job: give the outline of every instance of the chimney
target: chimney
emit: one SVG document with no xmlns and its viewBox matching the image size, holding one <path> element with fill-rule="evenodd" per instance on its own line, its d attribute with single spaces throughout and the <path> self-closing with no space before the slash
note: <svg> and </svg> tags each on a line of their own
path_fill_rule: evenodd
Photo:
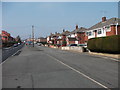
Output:
<svg viewBox="0 0 120 90">
<path fill-rule="evenodd" d="M 63 31 L 64 32 L 65 32 L 64 28 Z"/>
<path fill-rule="evenodd" d="M 102 17 L 102 22 L 105 22 L 106 21 L 106 17 Z"/>
<path fill-rule="evenodd" d="M 76 25 L 76 29 L 78 29 L 78 25 Z"/>
</svg>

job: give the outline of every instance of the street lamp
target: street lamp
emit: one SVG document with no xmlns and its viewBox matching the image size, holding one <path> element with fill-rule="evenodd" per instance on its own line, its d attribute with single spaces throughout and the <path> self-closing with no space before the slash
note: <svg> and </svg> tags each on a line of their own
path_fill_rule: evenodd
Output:
<svg viewBox="0 0 120 90">
<path fill-rule="evenodd" d="M 34 46 L 34 26 L 32 24 L 32 37 L 33 41 L 32 39 L 33 43 L 33 48 Z"/>
</svg>

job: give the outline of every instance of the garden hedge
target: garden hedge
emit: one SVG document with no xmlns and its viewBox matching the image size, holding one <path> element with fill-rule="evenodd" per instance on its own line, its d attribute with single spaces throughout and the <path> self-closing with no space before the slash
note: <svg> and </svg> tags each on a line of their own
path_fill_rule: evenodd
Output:
<svg viewBox="0 0 120 90">
<path fill-rule="evenodd" d="M 120 53 L 120 35 L 115 35 L 111 36 L 103 37 L 93 38 L 88 40 L 88 48 L 90 51 L 97 52 L 111 53 Z"/>
</svg>

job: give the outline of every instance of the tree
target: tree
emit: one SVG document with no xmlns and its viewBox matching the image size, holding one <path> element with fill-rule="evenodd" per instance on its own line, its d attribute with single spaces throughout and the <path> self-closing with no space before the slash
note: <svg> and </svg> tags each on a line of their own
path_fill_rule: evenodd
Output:
<svg viewBox="0 0 120 90">
<path fill-rule="evenodd" d="M 16 38 L 16 42 L 19 43 L 21 43 L 22 42 L 20 37 L 19 34 Z"/>
</svg>

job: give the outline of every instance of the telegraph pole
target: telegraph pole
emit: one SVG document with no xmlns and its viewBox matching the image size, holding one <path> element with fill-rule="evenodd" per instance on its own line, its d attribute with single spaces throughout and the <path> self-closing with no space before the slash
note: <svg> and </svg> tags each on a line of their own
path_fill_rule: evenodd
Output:
<svg viewBox="0 0 120 90">
<path fill-rule="evenodd" d="M 33 46 L 34 48 L 34 25 L 32 25 L 32 36 Z"/>
</svg>

